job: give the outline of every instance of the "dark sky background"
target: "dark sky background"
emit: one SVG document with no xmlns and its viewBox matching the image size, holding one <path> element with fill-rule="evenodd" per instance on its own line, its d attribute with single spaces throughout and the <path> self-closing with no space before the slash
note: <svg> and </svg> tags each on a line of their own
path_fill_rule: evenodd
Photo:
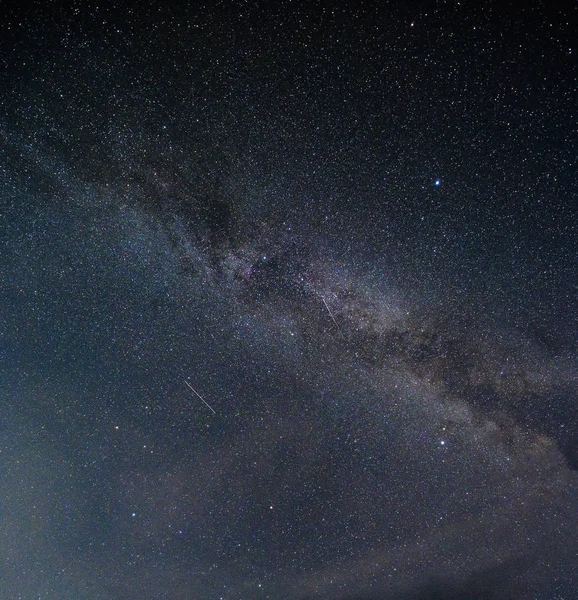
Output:
<svg viewBox="0 0 578 600">
<path fill-rule="evenodd" d="M 345 2 L 148 3 L 31 2 L 4 6 L 1 20 L 0 373 L 0 594 L 1 600 L 427 600 L 572 600 L 578 588 L 578 269 L 576 36 L 577 4 L 568 2 L 362 2 Z"/>
</svg>

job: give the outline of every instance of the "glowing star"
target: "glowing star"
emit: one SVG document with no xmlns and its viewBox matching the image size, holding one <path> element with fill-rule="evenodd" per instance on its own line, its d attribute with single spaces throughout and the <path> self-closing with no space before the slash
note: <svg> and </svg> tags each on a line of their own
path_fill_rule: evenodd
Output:
<svg viewBox="0 0 578 600">
<path fill-rule="evenodd" d="M 435 180 L 434 184 L 435 186 L 439 186 L 440 184 L 440 180 L 438 179 L 436 180 Z"/>
</svg>

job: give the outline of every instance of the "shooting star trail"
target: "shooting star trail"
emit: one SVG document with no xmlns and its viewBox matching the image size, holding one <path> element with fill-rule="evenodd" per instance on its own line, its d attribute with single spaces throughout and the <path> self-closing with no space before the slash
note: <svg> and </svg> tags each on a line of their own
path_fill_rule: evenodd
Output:
<svg viewBox="0 0 578 600">
<path fill-rule="evenodd" d="M 197 391 L 185 380 L 186 385 L 192 390 L 194 394 L 200 398 L 203 403 L 214 413 L 212 414 L 216 414 L 216 413 L 213 408 L 209 405 Z"/>
<path fill-rule="evenodd" d="M 337 322 L 324 297 L 322 296 L 321 296 L 324 304 L 330 316 L 337 328 L 340 334 L 343 335 L 341 330 Z"/>
</svg>

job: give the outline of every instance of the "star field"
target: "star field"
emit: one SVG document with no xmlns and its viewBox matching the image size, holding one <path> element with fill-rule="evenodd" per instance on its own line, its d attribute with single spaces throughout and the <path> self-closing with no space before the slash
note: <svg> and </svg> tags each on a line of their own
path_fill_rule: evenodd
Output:
<svg viewBox="0 0 578 600">
<path fill-rule="evenodd" d="M 574 4 L 439 2 L 400 3 L 140 3 L 36 3 L 5 8 L 2 23 L 2 159 L 0 207 L 0 543 L 0 597 L 8 599 L 294 600 L 573 599 L 578 585 L 577 235 Z"/>
</svg>

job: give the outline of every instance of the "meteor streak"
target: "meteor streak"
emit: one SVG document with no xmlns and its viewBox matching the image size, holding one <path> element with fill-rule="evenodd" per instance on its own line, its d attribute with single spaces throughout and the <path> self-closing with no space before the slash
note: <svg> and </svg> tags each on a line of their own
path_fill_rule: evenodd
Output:
<svg viewBox="0 0 578 600">
<path fill-rule="evenodd" d="M 324 297 L 322 295 L 322 300 L 332 320 L 336 326 L 340 334 L 342 334 L 342 332 L 337 322 Z"/>
<path fill-rule="evenodd" d="M 215 410 L 211 407 L 197 391 L 185 380 L 186 385 L 192 390 L 194 394 L 200 398 L 203 403 L 214 413 L 212 414 L 216 414 Z"/>
</svg>

